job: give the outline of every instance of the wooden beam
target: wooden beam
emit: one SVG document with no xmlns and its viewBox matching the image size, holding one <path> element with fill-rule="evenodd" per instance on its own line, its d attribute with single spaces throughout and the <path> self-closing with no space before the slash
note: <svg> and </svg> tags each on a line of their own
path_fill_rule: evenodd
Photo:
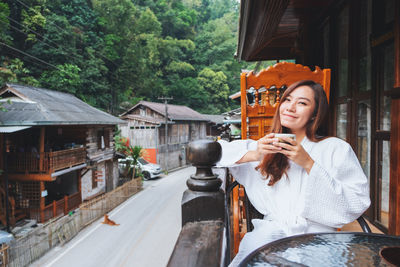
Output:
<svg viewBox="0 0 400 267">
<path fill-rule="evenodd" d="M 50 173 L 45 173 L 47 174 L 8 174 L 8 176 L 10 180 L 27 181 L 55 181 L 56 177 L 52 178 Z"/>
<path fill-rule="evenodd" d="M 389 198 L 389 225 L 388 230 L 389 234 L 394 235 L 400 235 L 400 168 L 399 170 L 400 163 L 400 117 L 395 115 L 400 113 L 400 98 L 395 98 L 397 99 L 392 99 L 391 106 L 391 133 L 390 164 L 390 175 Z"/>
<path fill-rule="evenodd" d="M 394 45 L 395 49 L 394 54 L 395 52 L 394 67 L 394 87 L 396 88 L 400 88 L 400 1 L 395 1 L 395 6 L 394 11 L 395 9 L 394 38 L 395 38 Z M 393 115 L 396 113 L 392 113 Z"/>
</svg>

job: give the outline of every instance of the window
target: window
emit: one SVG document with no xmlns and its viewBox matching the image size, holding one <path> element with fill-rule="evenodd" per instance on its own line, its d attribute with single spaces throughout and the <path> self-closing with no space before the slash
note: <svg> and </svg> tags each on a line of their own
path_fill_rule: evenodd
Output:
<svg viewBox="0 0 400 267">
<path fill-rule="evenodd" d="M 102 128 L 97 133 L 97 145 L 98 149 L 102 149 L 109 148 L 110 146 L 110 131 L 111 130 Z"/>
<path fill-rule="evenodd" d="M 97 170 L 97 168 L 93 168 L 95 169 L 92 169 L 92 189 L 97 188 L 98 184 L 98 177 L 97 177 L 99 173 Z"/>
<path fill-rule="evenodd" d="M 371 105 L 370 100 L 363 100 L 358 103 L 357 122 L 357 155 L 364 172 L 368 179 L 370 178 L 370 166 L 371 144 L 371 126 L 372 122 L 371 111 Z"/>
</svg>

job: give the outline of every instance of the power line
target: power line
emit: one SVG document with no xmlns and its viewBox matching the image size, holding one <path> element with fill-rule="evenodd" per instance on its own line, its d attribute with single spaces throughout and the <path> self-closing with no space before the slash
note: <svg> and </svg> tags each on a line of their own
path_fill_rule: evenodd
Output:
<svg viewBox="0 0 400 267">
<path fill-rule="evenodd" d="M 68 73 L 63 70 L 60 69 L 52 64 L 38 58 L 25 52 L 18 49 L 14 47 L 8 45 L 0 41 L 0 45 L 1 44 L 6 47 L 8 47 L 8 48 L 18 52 L 22 54 L 32 58 L 51 67 L 56 69 L 69 75 Z"/>
<path fill-rule="evenodd" d="M 37 41 L 57 50 L 62 50 L 60 51 L 65 53 L 63 54 L 71 59 L 77 60 L 79 61 L 76 57 L 72 57 L 72 56 L 68 54 L 71 53 L 73 54 L 73 52 L 67 51 L 60 48 L 62 47 L 55 47 L 39 39 L 37 39 Z M 41 37 L 54 43 L 54 42 L 48 39 L 25 26 L 17 22 L 16 23 L 28 29 Z M 10 25 L 8 25 L 17 31 L 23 34 L 27 35 L 27 33 L 21 30 L 14 26 Z M 6 23 L 4 20 L 3 22 L 0 18 L 0 22 Z M 56 43 L 55 44 L 58 46 Z"/>
<path fill-rule="evenodd" d="M 19 0 L 15 0 L 25 7 L 39 15 L 43 15 L 23 2 Z M 65 33 L 69 34 L 70 32 L 60 27 L 53 21 L 47 18 L 45 19 L 50 22 L 57 28 Z M 120 66 L 115 63 L 113 61 L 102 54 L 94 49 L 93 49 L 95 53 L 99 55 L 113 64 L 118 67 Z M 51 13 L 57 15 L 57 14 L 53 13 L 55 12 L 49 11 Z"/>
</svg>

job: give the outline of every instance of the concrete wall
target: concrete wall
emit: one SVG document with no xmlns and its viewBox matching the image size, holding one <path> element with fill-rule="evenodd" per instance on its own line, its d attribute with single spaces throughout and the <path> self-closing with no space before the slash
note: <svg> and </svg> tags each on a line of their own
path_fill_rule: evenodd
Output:
<svg viewBox="0 0 400 267">
<path fill-rule="evenodd" d="M 102 163 L 97 164 L 97 171 L 102 171 L 103 176 L 97 178 L 102 181 L 97 181 L 97 187 L 93 188 L 92 187 L 92 174 L 95 169 L 91 169 L 82 176 L 81 180 L 82 200 L 85 200 L 97 194 L 105 192 L 105 162 L 100 162 Z"/>
</svg>

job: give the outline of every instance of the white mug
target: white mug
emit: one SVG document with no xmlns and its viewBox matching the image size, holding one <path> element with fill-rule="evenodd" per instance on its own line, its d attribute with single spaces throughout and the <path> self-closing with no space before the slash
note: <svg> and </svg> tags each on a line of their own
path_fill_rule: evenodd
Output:
<svg viewBox="0 0 400 267">
<path fill-rule="evenodd" d="M 274 134 L 274 137 L 279 139 L 281 143 L 282 142 L 284 141 L 279 138 L 283 137 L 288 137 L 294 140 L 295 142 L 296 140 L 296 136 L 295 134 L 285 133 L 278 133 Z"/>
</svg>

